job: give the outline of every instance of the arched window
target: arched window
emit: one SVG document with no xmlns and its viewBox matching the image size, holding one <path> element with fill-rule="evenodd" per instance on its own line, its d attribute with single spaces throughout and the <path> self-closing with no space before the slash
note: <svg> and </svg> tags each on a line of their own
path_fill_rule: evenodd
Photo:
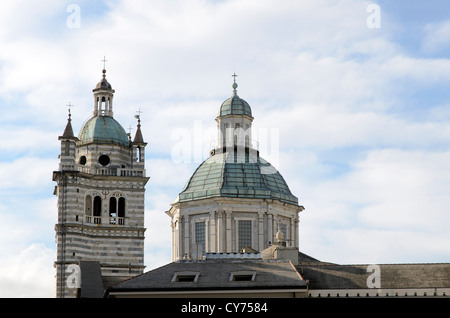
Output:
<svg viewBox="0 0 450 318">
<path fill-rule="evenodd" d="M 116 197 L 111 197 L 109 201 L 109 210 L 110 224 L 124 225 L 125 223 L 125 198 L 121 197 L 117 199 Z"/>
<path fill-rule="evenodd" d="M 84 165 L 86 164 L 87 160 L 86 155 L 85 157 L 84 155 L 80 157 L 79 160 L 79 164 Z"/>
<path fill-rule="evenodd" d="M 115 197 L 111 197 L 110 199 L 109 210 L 109 216 L 112 217 L 117 217 L 117 201 Z"/>
<path fill-rule="evenodd" d="M 125 198 L 121 197 L 120 199 L 119 197 L 118 208 L 118 217 L 120 218 L 124 218 L 125 216 Z"/>
<path fill-rule="evenodd" d="M 101 223 L 101 214 L 102 200 L 100 196 L 95 196 L 93 204 L 93 209 L 94 223 L 99 224 Z"/>
<path fill-rule="evenodd" d="M 117 224 L 117 201 L 115 197 L 111 197 L 109 201 L 109 215 L 110 219 L 109 223 L 112 224 Z"/>
<path fill-rule="evenodd" d="M 92 216 L 92 198 L 89 194 L 87 197 L 86 195 L 85 204 L 85 214 L 88 216 Z"/>
</svg>

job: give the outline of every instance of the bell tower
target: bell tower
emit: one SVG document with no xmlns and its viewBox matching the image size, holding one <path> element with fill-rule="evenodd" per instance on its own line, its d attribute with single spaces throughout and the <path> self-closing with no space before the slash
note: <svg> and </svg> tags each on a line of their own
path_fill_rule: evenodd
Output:
<svg viewBox="0 0 450 318">
<path fill-rule="evenodd" d="M 149 179 L 146 175 L 145 164 L 145 148 L 147 144 L 142 136 L 140 115 L 136 116 L 138 120 L 136 134 L 133 141 L 113 116 L 113 101 L 114 91 L 106 78 L 106 70 L 103 68 L 102 79 L 93 90 L 94 100 L 94 110 L 92 116 L 83 125 L 77 138 L 73 132 L 70 110 L 68 120 L 63 135 L 59 137 L 61 144 L 59 169 L 53 172 L 53 180 L 56 184 L 54 193 L 57 197 L 58 216 L 55 227 L 57 248 L 56 269 L 56 297 L 101 297 L 104 290 L 114 283 L 144 273 L 144 204 L 145 186 Z"/>
</svg>

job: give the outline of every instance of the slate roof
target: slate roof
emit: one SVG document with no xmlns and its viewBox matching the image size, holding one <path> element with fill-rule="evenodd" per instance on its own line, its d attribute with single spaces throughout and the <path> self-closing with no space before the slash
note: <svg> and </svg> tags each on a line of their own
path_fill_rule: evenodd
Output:
<svg viewBox="0 0 450 318">
<path fill-rule="evenodd" d="M 128 280 L 119 283 L 112 286 L 108 291 L 153 291 L 188 290 L 253 289 L 266 289 L 293 288 L 306 289 L 306 283 L 299 274 L 290 261 L 283 260 L 203 260 L 201 261 L 182 261 L 171 263 Z M 173 281 L 174 274 L 178 272 L 185 272 L 187 271 L 200 273 L 196 282 L 181 282 Z M 254 281 L 230 281 L 231 272 L 237 271 L 251 271 L 256 273 Z"/>
<path fill-rule="evenodd" d="M 79 265 L 81 274 L 81 293 L 80 298 L 101 298 L 104 293 L 104 287 L 101 274 L 101 270 L 100 263 L 96 261 L 80 261 Z"/>
<path fill-rule="evenodd" d="M 197 261 L 182 261 L 171 263 L 133 278 L 116 284 L 109 288 L 107 292 L 129 292 L 138 291 L 159 292 L 177 291 L 224 290 L 281 289 L 336 290 L 368 289 L 367 280 L 372 271 L 367 271 L 369 264 L 344 265 L 322 262 L 299 251 L 299 265 L 295 266 L 287 260 L 219 259 L 213 259 Z M 437 288 L 450 288 L 450 263 L 428 263 L 426 264 L 380 264 L 381 289 L 414 289 Z M 255 272 L 256 276 L 254 281 L 230 281 L 231 273 L 240 271 Z M 196 282 L 177 282 L 173 280 L 174 274 L 183 272 L 198 273 L 198 278 Z"/>
<path fill-rule="evenodd" d="M 216 197 L 229 197 L 244 198 L 267 199 L 276 199 L 294 205 L 298 205 L 298 198 L 292 194 L 287 184 L 281 174 L 268 162 L 261 157 L 250 154 L 242 154 L 242 159 L 236 150 L 232 152 L 226 151 L 224 152 L 216 153 L 207 159 L 200 165 L 186 184 L 183 190 L 178 196 L 177 201 L 181 202 Z"/>
<path fill-rule="evenodd" d="M 380 270 L 381 288 L 390 288 L 394 289 L 411 288 L 450 288 L 450 263 L 429 263 L 427 264 L 380 264 Z M 367 278 L 372 273 L 367 271 L 369 264 L 361 265 L 342 265 L 322 263 L 317 263 L 314 265 L 309 264 L 305 265 L 300 264 L 296 267 L 304 279 L 309 281 L 309 289 L 350 289 L 367 288 Z"/>
</svg>

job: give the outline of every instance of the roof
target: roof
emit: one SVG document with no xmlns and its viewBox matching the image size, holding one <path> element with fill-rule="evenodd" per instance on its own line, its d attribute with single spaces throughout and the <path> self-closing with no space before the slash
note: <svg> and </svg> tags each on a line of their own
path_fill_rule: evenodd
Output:
<svg viewBox="0 0 450 318">
<path fill-rule="evenodd" d="M 94 90 L 94 91 L 98 89 L 103 89 L 112 90 L 112 86 L 111 85 L 106 79 L 106 71 L 104 68 L 102 72 L 103 74 L 103 76 L 101 80 L 96 86 Z"/>
<path fill-rule="evenodd" d="M 65 138 L 74 138 L 73 128 L 72 127 L 71 122 L 71 118 L 69 113 L 69 117 L 67 123 L 67 124 L 63 133 L 62 137 Z"/>
<path fill-rule="evenodd" d="M 295 268 L 289 261 L 282 260 L 201 260 L 199 261 L 182 261 L 171 263 L 143 274 L 131 279 L 124 281 L 112 286 L 108 291 L 138 291 L 203 290 L 216 289 L 261 289 L 294 288 L 306 289 L 306 281 L 304 281 Z M 229 278 L 237 273 L 254 274 L 252 281 L 235 281 Z M 182 275 L 186 276 L 187 274 L 196 275 L 195 281 L 178 281 L 176 278 Z"/>
<path fill-rule="evenodd" d="M 380 282 L 381 288 L 390 288 L 394 289 L 409 288 L 450 288 L 450 263 L 430 263 L 428 264 L 384 264 L 378 265 L 380 268 Z M 304 279 L 309 280 L 309 289 L 352 289 L 367 288 L 367 280 L 372 271 L 368 271 L 368 265 L 347 265 L 325 264 L 320 264 L 316 265 L 300 265 L 296 267 Z"/>
<path fill-rule="evenodd" d="M 133 142 L 134 143 L 144 144 L 145 143 L 143 137 L 141 130 L 140 119 L 139 121 L 136 132 Z"/>
<path fill-rule="evenodd" d="M 235 95 L 225 100 L 222 104 L 219 111 L 219 116 L 234 115 L 245 115 L 251 117 L 252 117 L 252 112 L 250 106 L 246 101 L 242 99 L 236 94 L 233 94 Z"/>
<path fill-rule="evenodd" d="M 91 143 L 114 144 L 118 144 L 124 146 L 129 146 L 129 140 L 127 135 L 124 129 L 113 117 L 107 116 L 94 116 L 87 121 L 83 126 L 80 131 L 79 135 L 79 139 L 82 144 Z"/>
<path fill-rule="evenodd" d="M 239 151 L 224 151 L 226 152 L 215 153 L 203 162 L 197 169 L 191 177 L 178 197 L 178 202 L 182 202 L 215 197 L 227 197 L 261 199 L 274 199 L 294 205 L 298 205 L 298 198 L 292 194 L 286 182 L 279 172 L 268 162 L 258 155 L 254 155 L 248 152 L 240 154 Z"/>
<path fill-rule="evenodd" d="M 311 290 L 368 290 L 368 280 L 373 271 L 369 266 L 373 264 L 342 265 L 323 262 L 298 251 L 299 265 L 294 266 L 292 261 L 285 259 L 265 259 L 263 254 L 262 259 L 242 258 L 244 259 L 221 257 L 199 260 L 182 261 L 171 263 L 138 276 L 114 285 L 108 289 L 108 293 L 146 292 L 156 294 L 164 293 L 197 294 L 201 292 L 227 290 L 234 293 L 239 290 L 252 292 L 258 290 Z M 450 288 L 450 263 L 427 263 L 425 264 L 380 264 L 380 288 L 388 290 L 415 289 Z M 232 277 L 242 273 L 248 276 L 253 274 L 253 279 L 244 281 L 233 281 Z M 190 275 L 194 277 L 191 281 L 178 281 L 176 277 L 186 277 Z"/>
<path fill-rule="evenodd" d="M 103 281 L 102 280 L 100 263 L 96 261 L 80 261 L 81 281 L 81 293 L 80 298 L 99 298 L 103 297 L 104 291 Z"/>
</svg>

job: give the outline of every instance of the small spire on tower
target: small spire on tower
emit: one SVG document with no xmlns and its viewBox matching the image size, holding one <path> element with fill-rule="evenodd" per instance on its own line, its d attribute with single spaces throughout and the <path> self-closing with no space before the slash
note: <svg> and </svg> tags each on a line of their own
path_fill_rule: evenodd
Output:
<svg viewBox="0 0 450 318">
<path fill-rule="evenodd" d="M 232 84 L 233 90 L 233 96 L 237 96 L 237 90 L 236 90 L 238 86 L 238 84 L 236 82 L 236 77 L 239 76 L 234 73 L 232 76 L 234 79 L 233 86 Z"/>
<path fill-rule="evenodd" d="M 140 109 L 136 112 L 139 113 L 134 117 L 139 120 L 138 121 L 136 133 L 133 142 L 136 143 L 144 143 L 144 142 L 141 130 L 140 118 L 140 114 L 143 113 Z"/>
<path fill-rule="evenodd" d="M 74 135 L 71 123 L 71 107 L 75 106 L 74 105 L 73 106 L 69 100 L 69 104 L 65 106 L 69 107 L 68 108 L 68 121 L 66 127 L 62 136 L 62 137 L 67 138 L 73 138 L 74 136 Z"/>
</svg>

